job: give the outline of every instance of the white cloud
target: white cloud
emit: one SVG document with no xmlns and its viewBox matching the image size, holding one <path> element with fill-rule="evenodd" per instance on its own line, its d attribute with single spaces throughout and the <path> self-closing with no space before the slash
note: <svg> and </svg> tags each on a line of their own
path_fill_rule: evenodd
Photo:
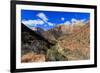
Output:
<svg viewBox="0 0 100 73">
<path fill-rule="evenodd" d="M 72 24 L 79 23 L 83 23 L 87 20 L 85 19 L 78 19 L 80 20 L 73 18 L 72 17 L 71 22 Z"/>
<path fill-rule="evenodd" d="M 44 13 L 40 13 L 36 15 L 43 20 L 45 22 L 49 21 L 48 20 L 48 19 Z"/>
<path fill-rule="evenodd" d="M 63 16 L 61 19 L 63 22 L 65 20 Z"/>
<path fill-rule="evenodd" d="M 43 25 L 44 23 L 42 20 L 38 19 L 34 20 L 22 20 L 22 23 L 28 26 L 34 26 L 39 25 Z"/>
<path fill-rule="evenodd" d="M 44 21 L 44 23 L 48 24 L 44 26 L 53 26 L 54 24 L 55 23 L 48 22 L 48 20 L 47 16 L 43 13 L 39 13 L 36 15 L 40 18 L 42 18 L 40 19 Z"/>
<path fill-rule="evenodd" d="M 66 21 L 65 23 L 64 21 L 64 25 L 68 25 L 72 23 L 70 21 Z"/>
<path fill-rule="evenodd" d="M 48 22 L 46 23 L 50 26 L 53 26 L 54 24 L 50 22 Z"/>
<path fill-rule="evenodd" d="M 77 22 L 78 20 L 74 18 L 72 18 L 71 21 L 73 23 Z"/>
<path fill-rule="evenodd" d="M 84 22 L 86 21 L 86 19 L 82 19 L 79 21 Z"/>
</svg>

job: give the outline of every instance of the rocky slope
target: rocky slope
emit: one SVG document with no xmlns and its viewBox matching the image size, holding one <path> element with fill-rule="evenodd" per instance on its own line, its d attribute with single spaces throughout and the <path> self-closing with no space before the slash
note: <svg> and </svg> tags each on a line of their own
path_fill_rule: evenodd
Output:
<svg viewBox="0 0 100 73">
<path fill-rule="evenodd" d="M 76 59 L 80 59 L 81 56 L 81 59 L 89 59 L 90 55 L 90 23 L 88 23 L 85 25 L 80 29 L 76 32 L 77 31 L 73 31 L 73 34 L 72 34 L 68 36 L 66 36 L 59 38 L 59 42 L 61 46 L 62 47 L 66 49 L 69 49 L 70 51 L 74 51 L 72 52 L 77 54 L 74 54 L 74 56 L 78 54 L 78 56 L 76 56 Z"/>
<path fill-rule="evenodd" d="M 60 25 L 53 28 L 47 31 L 43 31 L 45 30 L 39 28 L 37 29 L 38 28 L 32 29 L 32 30 L 28 28 L 28 27 L 23 24 L 22 25 L 22 41 L 21 39 L 22 43 L 22 62 L 33 62 L 37 61 L 35 62 L 54 61 L 60 61 L 77 60 L 82 60 L 89 59 L 90 57 L 90 24 L 89 22 L 87 23 L 83 23 L 85 24 L 80 23 L 76 23 L 73 25 Z M 31 54 L 31 57 L 27 57 Z M 34 53 L 31 53 L 32 51 Z M 38 59 L 39 58 L 41 59 Z M 27 60 L 28 58 L 28 61 Z"/>
</svg>

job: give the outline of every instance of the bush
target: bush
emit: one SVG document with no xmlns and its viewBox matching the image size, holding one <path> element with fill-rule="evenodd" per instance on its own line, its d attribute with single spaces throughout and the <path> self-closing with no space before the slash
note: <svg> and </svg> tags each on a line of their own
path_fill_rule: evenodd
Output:
<svg viewBox="0 0 100 73">
<path fill-rule="evenodd" d="M 64 56 L 59 50 L 59 49 L 63 49 L 57 44 L 51 47 L 51 48 L 47 50 L 47 61 L 64 61 L 68 60 L 67 57 Z"/>
</svg>

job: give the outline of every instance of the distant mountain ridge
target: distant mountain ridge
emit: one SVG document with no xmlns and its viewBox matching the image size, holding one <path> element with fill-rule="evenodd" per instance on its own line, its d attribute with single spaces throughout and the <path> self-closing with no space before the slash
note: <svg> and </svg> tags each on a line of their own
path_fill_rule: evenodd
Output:
<svg viewBox="0 0 100 73">
<path fill-rule="evenodd" d="M 67 25 L 68 24 L 63 24 L 57 25 L 57 26 L 53 28 L 43 32 L 44 33 L 46 34 L 47 33 L 51 34 L 53 37 L 54 38 L 57 40 L 59 37 L 66 35 L 72 34 L 72 33 L 77 31 L 81 29 L 86 23 L 84 21 L 84 23 L 80 21 L 79 23 L 79 21 L 77 22 L 76 23 Z"/>
<path fill-rule="evenodd" d="M 78 31 L 79 29 L 80 31 L 80 28 L 84 26 L 86 24 L 84 21 L 84 23 L 80 21 L 76 22 L 77 23 L 66 25 L 68 24 L 62 24 L 58 25 L 55 27 L 46 31 L 43 29 L 39 27 L 33 27 L 32 30 L 33 31 L 37 33 L 39 35 L 43 37 L 49 41 L 56 42 L 58 38 L 62 36 L 71 34 Z"/>
</svg>

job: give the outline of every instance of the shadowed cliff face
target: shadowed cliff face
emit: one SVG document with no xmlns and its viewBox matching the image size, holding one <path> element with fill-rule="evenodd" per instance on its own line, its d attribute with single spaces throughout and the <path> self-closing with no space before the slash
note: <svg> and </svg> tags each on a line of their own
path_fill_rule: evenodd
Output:
<svg viewBox="0 0 100 73">
<path fill-rule="evenodd" d="M 38 32 L 33 31 L 23 24 L 22 23 L 21 29 L 22 27 L 21 34 L 21 40 L 22 44 L 21 42 L 22 48 L 22 56 L 24 54 L 32 51 L 36 53 L 44 53 L 45 54 L 46 53 L 46 49 L 50 47 L 52 45 L 54 45 L 42 36 L 37 33 Z"/>
<path fill-rule="evenodd" d="M 40 62 L 49 61 L 63 61 L 78 60 L 82 60 L 89 59 L 90 57 L 90 24 L 89 22 L 85 24 L 77 23 L 77 24 L 72 26 L 72 25 L 67 26 L 65 25 L 60 25 L 49 30 L 45 31 L 44 30 L 40 28 L 30 29 L 26 26 L 23 24 L 21 24 L 21 29 L 22 27 L 21 34 L 21 50 L 22 62 L 38 62 L 42 61 Z M 31 54 L 31 58 L 30 56 Z"/>
</svg>

